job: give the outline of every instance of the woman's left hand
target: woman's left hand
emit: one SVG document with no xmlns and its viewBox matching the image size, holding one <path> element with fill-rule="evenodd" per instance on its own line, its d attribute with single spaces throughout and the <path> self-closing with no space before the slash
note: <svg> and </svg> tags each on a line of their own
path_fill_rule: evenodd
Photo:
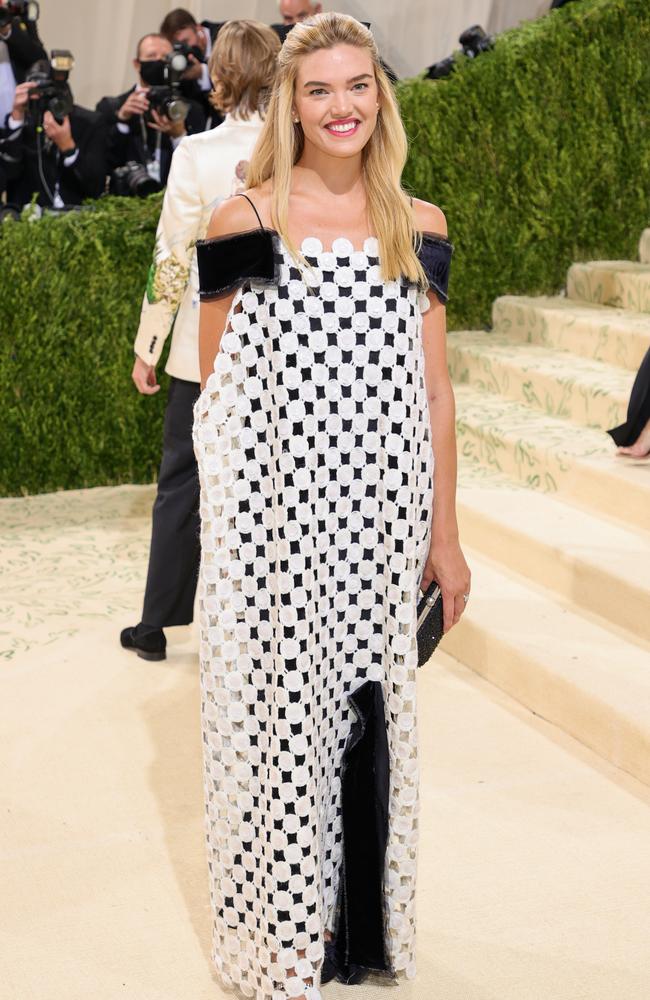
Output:
<svg viewBox="0 0 650 1000">
<path fill-rule="evenodd" d="M 463 554 L 458 539 L 444 542 L 432 541 L 427 558 L 420 586 L 424 592 L 434 578 L 441 588 L 443 603 L 443 613 L 444 633 L 448 632 L 459 620 L 465 608 L 470 592 L 471 574 Z"/>
</svg>

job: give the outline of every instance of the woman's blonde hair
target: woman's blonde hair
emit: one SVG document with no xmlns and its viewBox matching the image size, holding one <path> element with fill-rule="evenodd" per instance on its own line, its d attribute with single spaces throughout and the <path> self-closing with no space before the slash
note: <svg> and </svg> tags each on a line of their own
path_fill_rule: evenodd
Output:
<svg viewBox="0 0 650 1000">
<path fill-rule="evenodd" d="M 236 113 L 239 118 L 247 119 L 255 112 L 265 113 L 276 73 L 280 41 L 275 31 L 265 24 L 250 19 L 239 19 L 226 22 L 220 30 L 209 59 L 208 68 L 214 87 L 210 97 L 211 103 L 220 110 Z"/>
<path fill-rule="evenodd" d="M 269 104 L 266 119 L 252 157 L 247 177 L 249 187 L 254 188 L 271 178 L 271 221 L 296 261 L 305 263 L 298 249 L 291 242 L 288 232 L 288 207 L 292 168 L 302 155 L 304 138 L 301 126 L 293 122 L 292 112 L 299 61 L 305 55 L 342 44 L 351 45 L 368 51 L 373 63 L 380 105 L 376 126 L 363 151 L 363 162 L 369 222 L 378 240 L 382 273 L 385 280 L 398 280 L 401 275 L 426 287 L 427 281 L 416 252 L 418 235 L 415 230 L 412 206 L 401 184 L 401 176 L 406 161 L 408 144 L 391 84 L 382 66 L 377 46 L 370 31 L 352 16 L 329 12 L 314 16 L 295 26 L 286 38 L 278 58 L 278 71 Z"/>
</svg>

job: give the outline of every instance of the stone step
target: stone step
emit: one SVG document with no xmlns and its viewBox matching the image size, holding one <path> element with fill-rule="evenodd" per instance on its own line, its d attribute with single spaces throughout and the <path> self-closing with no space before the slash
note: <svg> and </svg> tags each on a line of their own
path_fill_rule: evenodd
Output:
<svg viewBox="0 0 650 1000">
<path fill-rule="evenodd" d="M 639 260 L 643 263 L 650 264 L 650 228 L 646 228 L 641 235 L 639 246 Z"/>
<path fill-rule="evenodd" d="M 447 342 L 447 354 L 450 373 L 454 382 L 469 385 L 528 405 L 550 415 L 564 418 L 585 426 L 606 430 L 622 423 L 625 419 L 630 391 L 634 376 L 627 370 L 560 351 L 554 351 L 539 345 L 518 343 L 505 334 L 497 332 L 468 331 L 450 333 Z"/>
<path fill-rule="evenodd" d="M 581 303 L 562 297 L 542 297 L 502 296 L 494 301 L 492 315 L 494 331 L 507 334 L 512 341 L 537 344 L 617 366 L 633 372 L 637 371 L 646 352 L 650 346 L 650 317 L 644 314 L 588 303 Z"/>
<path fill-rule="evenodd" d="M 532 489 L 550 493 L 560 492 L 564 498 L 621 521 L 628 526 L 650 530 L 650 463 L 616 456 L 612 442 L 604 433 L 544 414 L 531 408 L 467 386 L 456 386 L 458 451 L 464 460 L 506 474 Z"/>
<path fill-rule="evenodd" d="M 544 588 L 533 586 L 468 549 L 467 554 L 472 571 L 472 596 L 462 620 L 444 638 L 440 648 L 455 657 L 539 715 L 558 726 L 609 761 L 650 785 L 650 664 L 648 650 L 557 602 Z"/>
<path fill-rule="evenodd" d="M 569 269 L 567 277 L 567 295 L 569 299 L 596 303 L 642 313 L 650 313 L 650 264 L 625 261 L 593 261 L 582 263 L 574 263 Z"/>
<path fill-rule="evenodd" d="M 462 468 L 459 475 L 458 512 L 462 542 L 505 567 L 549 589 L 557 598 L 629 632 L 632 637 L 650 643 L 650 534 L 626 528 L 607 518 L 598 517 L 547 494 L 510 487 L 499 478 L 465 486 Z"/>
</svg>

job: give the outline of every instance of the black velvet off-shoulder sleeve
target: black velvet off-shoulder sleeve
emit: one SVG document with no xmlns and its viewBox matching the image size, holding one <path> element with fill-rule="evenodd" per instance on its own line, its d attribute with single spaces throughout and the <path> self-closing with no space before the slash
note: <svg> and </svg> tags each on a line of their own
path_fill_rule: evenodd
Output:
<svg viewBox="0 0 650 1000">
<path fill-rule="evenodd" d="M 266 286 L 277 284 L 279 277 L 279 252 L 276 246 L 277 234 L 271 230 L 259 228 L 230 236 L 199 240 L 196 243 L 197 260 L 199 275 L 199 289 L 201 301 L 207 301 L 227 295 L 240 286 L 251 280 Z"/>
<path fill-rule="evenodd" d="M 448 288 L 451 259 L 454 248 L 452 243 L 445 237 L 439 234 L 423 232 L 421 245 L 418 253 L 418 257 L 422 265 L 428 280 L 430 288 L 444 305 L 448 302 Z"/>
</svg>

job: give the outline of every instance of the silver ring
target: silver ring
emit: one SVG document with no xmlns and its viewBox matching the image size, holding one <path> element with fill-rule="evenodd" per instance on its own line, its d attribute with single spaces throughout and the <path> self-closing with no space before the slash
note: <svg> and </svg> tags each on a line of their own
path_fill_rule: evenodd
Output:
<svg viewBox="0 0 650 1000">
<path fill-rule="evenodd" d="M 463 597 L 465 604 L 468 602 L 470 594 L 464 594 Z"/>
</svg>

